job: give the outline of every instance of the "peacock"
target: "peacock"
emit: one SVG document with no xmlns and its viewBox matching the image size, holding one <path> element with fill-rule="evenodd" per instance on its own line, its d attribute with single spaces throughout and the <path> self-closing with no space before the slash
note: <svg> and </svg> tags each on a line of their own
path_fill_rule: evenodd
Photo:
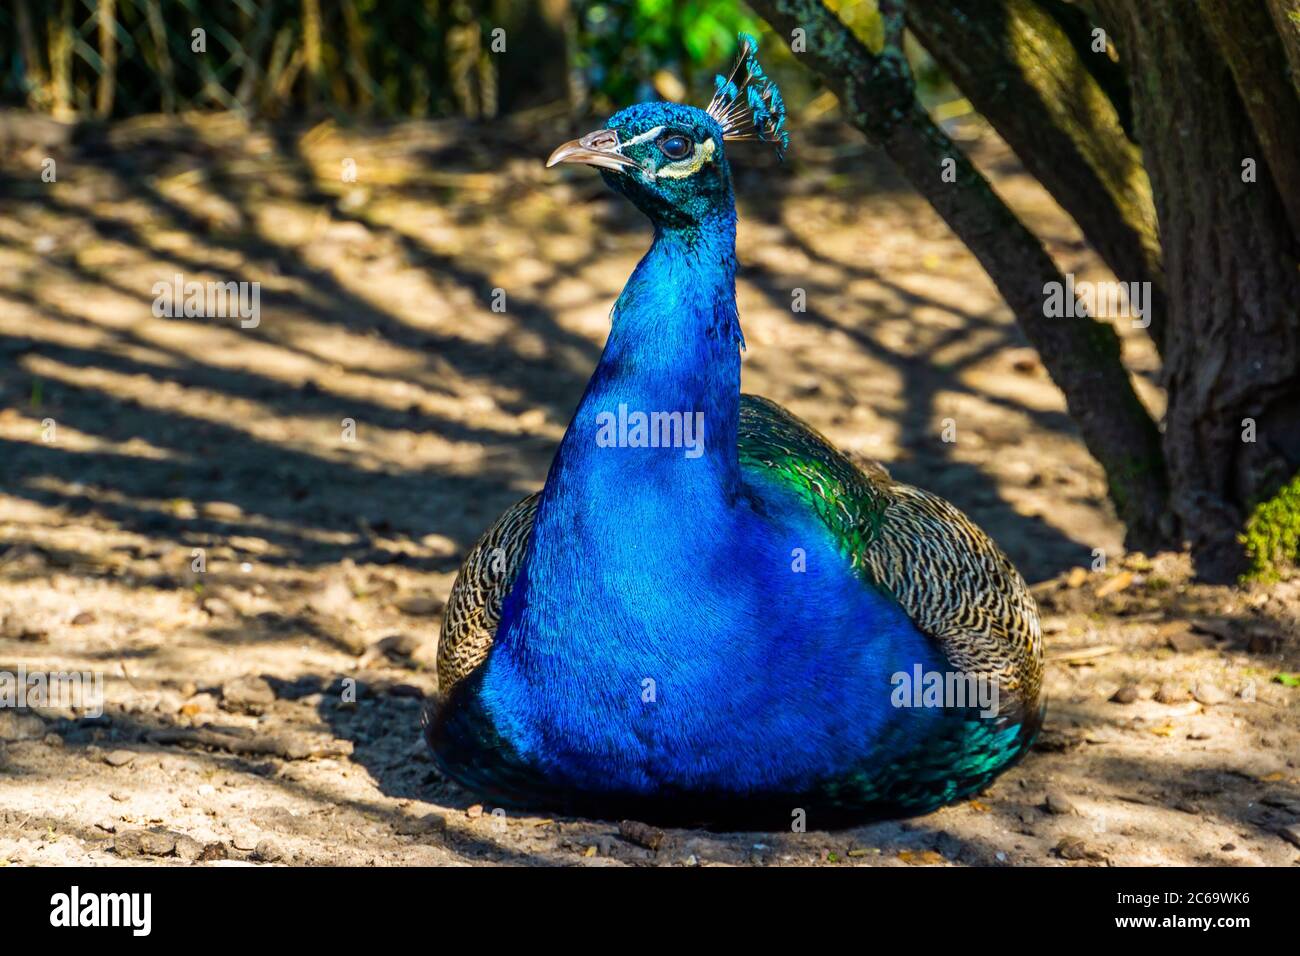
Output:
<svg viewBox="0 0 1300 956">
<path fill-rule="evenodd" d="M 893 480 L 883 465 L 849 457 L 778 403 L 740 392 L 741 336 L 735 290 L 737 218 L 725 142 L 751 140 L 787 150 L 786 106 L 757 60 L 757 40 L 742 33 L 738 62 L 705 109 L 669 102 L 638 103 L 613 115 L 603 128 L 558 147 L 546 164 L 585 163 L 651 219 L 654 239 L 614 304 L 606 346 L 550 466 L 544 487 L 507 510 L 466 555 L 446 606 L 436 661 L 440 692 L 422 719 L 439 770 L 495 806 L 719 828 L 788 829 L 794 819 L 822 828 L 920 814 L 977 792 L 1028 750 L 1041 724 L 1041 635 L 1035 602 L 1012 562 L 959 509 L 935 495 Z"/>
</svg>

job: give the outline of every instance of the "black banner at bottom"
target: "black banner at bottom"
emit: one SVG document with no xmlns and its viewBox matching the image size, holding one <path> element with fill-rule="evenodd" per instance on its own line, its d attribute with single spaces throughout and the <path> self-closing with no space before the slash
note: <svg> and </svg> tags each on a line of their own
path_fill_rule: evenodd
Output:
<svg viewBox="0 0 1300 956">
<path fill-rule="evenodd" d="M 832 937 L 869 938 L 875 926 L 933 935 L 926 942 L 969 942 L 970 933 L 1012 928 L 1019 939 L 1040 929 L 1068 939 L 1199 934 L 1228 944 L 1258 930 L 1277 935 L 1292 927 L 1300 888 L 1300 869 L 1189 869 L 862 867 L 849 869 L 583 868 L 332 869 L 189 867 L 78 869 L 36 869 L 0 868 L 0 907 L 8 940 L 28 939 L 30 933 L 127 944 L 150 941 L 192 944 L 213 936 L 228 944 L 237 940 L 373 944 L 376 934 L 475 931 L 496 942 L 512 933 L 532 944 L 547 937 L 598 942 L 667 930 L 665 923 L 735 941 L 778 920 Z"/>
</svg>

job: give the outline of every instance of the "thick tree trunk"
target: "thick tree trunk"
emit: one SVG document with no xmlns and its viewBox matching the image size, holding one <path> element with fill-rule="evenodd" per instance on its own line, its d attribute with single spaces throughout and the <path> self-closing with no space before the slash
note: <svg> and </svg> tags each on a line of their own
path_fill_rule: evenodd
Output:
<svg viewBox="0 0 1300 956">
<path fill-rule="evenodd" d="M 1245 568 L 1245 556 L 1238 537 L 1250 507 L 1273 492 L 1300 467 L 1300 286 L 1296 244 L 1268 166 L 1259 161 L 1256 182 L 1243 182 L 1243 159 L 1261 157 L 1261 149 L 1230 72 L 1213 43 L 1199 16 L 1181 0 L 1102 0 L 1101 12 L 1118 27 L 1130 71 L 1139 134 L 1156 198 L 1170 310 L 1165 357 L 1168 406 L 1165 441 L 1174 509 L 1190 542 L 1198 571 L 1205 578 L 1226 581 Z M 1212 20 L 1226 5 L 1201 10 Z"/>
<path fill-rule="evenodd" d="M 1300 98 L 1289 80 L 1286 54 L 1264 0 L 1197 0 L 1202 19 L 1219 53 L 1227 63 L 1290 221 L 1294 236 L 1300 236 Z"/>
<path fill-rule="evenodd" d="M 1149 547 L 1164 541 L 1162 518 L 1166 507 L 1165 475 L 1157 428 L 1138 398 L 1120 360 L 1118 338 L 1110 327 L 1085 317 L 1067 320 L 1045 317 L 1044 286 L 1064 279 L 1036 237 L 1023 226 L 959 149 L 930 119 L 916 100 L 906 61 L 892 44 L 881 56 L 873 55 L 820 0 L 751 0 L 751 6 L 787 39 L 795 29 L 805 30 L 807 52 L 799 55 L 838 93 L 846 119 L 883 147 L 905 175 L 977 257 L 994 282 L 1064 395 L 1089 449 L 1105 469 L 1115 506 L 1127 528 L 1130 547 Z M 956 182 L 945 181 L 941 171 L 955 163 Z"/>
<path fill-rule="evenodd" d="M 1149 334 L 1161 348 L 1166 308 L 1159 242 L 1150 185 L 1137 147 L 1127 138 L 1114 105 L 1090 71 L 1066 33 L 1053 17 L 1031 0 L 909 0 L 907 22 L 972 103 L 1018 155 L 1028 170 L 1076 221 L 1092 246 L 1122 282 L 1151 282 Z M 1088 53 L 1093 58 L 1108 60 L 1104 54 Z"/>
</svg>

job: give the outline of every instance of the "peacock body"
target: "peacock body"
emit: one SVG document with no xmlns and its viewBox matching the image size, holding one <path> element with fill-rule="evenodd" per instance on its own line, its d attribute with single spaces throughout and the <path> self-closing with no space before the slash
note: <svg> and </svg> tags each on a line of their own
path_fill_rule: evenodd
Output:
<svg viewBox="0 0 1300 956">
<path fill-rule="evenodd" d="M 969 519 L 943 499 L 894 481 L 878 463 L 851 461 L 806 424 L 766 399 L 740 394 L 741 335 L 735 300 L 735 209 L 724 139 L 759 139 L 785 146 L 784 106 L 754 60 L 755 42 L 744 37 L 742 80 L 721 78 L 709 111 L 663 102 L 634 106 L 611 117 L 605 128 L 558 149 L 551 160 L 589 163 L 651 218 L 655 238 L 615 304 L 607 344 L 552 463 L 544 488 L 508 510 L 466 557 L 448 602 L 438 654 L 441 702 L 426 714 L 426 735 L 443 772 L 496 804 L 719 826 L 786 826 L 802 810 L 812 826 L 921 813 L 979 790 L 1029 747 L 1040 723 L 1041 640 L 1034 601 L 1013 565 Z M 994 701 L 929 702 L 899 692 L 900 676 L 956 675 L 995 689 Z"/>
</svg>

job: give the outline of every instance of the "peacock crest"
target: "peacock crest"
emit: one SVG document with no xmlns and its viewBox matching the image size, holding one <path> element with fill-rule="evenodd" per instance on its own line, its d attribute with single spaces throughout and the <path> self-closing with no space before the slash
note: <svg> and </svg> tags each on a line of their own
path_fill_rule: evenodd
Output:
<svg viewBox="0 0 1300 956">
<path fill-rule="evenodd" d="M 789 145 L 789 136 L 785 126 L 786 109 L 777 85 L 766 75 L 757 59 L 758 41 L 751 35 L 741 32 L 737 61 L 729 76 L 716 75 L 715 93 L 706 110 L 722 127 L 725 140 L 749 140 L 773 144 L 780 159 Z"/>
</svg>

